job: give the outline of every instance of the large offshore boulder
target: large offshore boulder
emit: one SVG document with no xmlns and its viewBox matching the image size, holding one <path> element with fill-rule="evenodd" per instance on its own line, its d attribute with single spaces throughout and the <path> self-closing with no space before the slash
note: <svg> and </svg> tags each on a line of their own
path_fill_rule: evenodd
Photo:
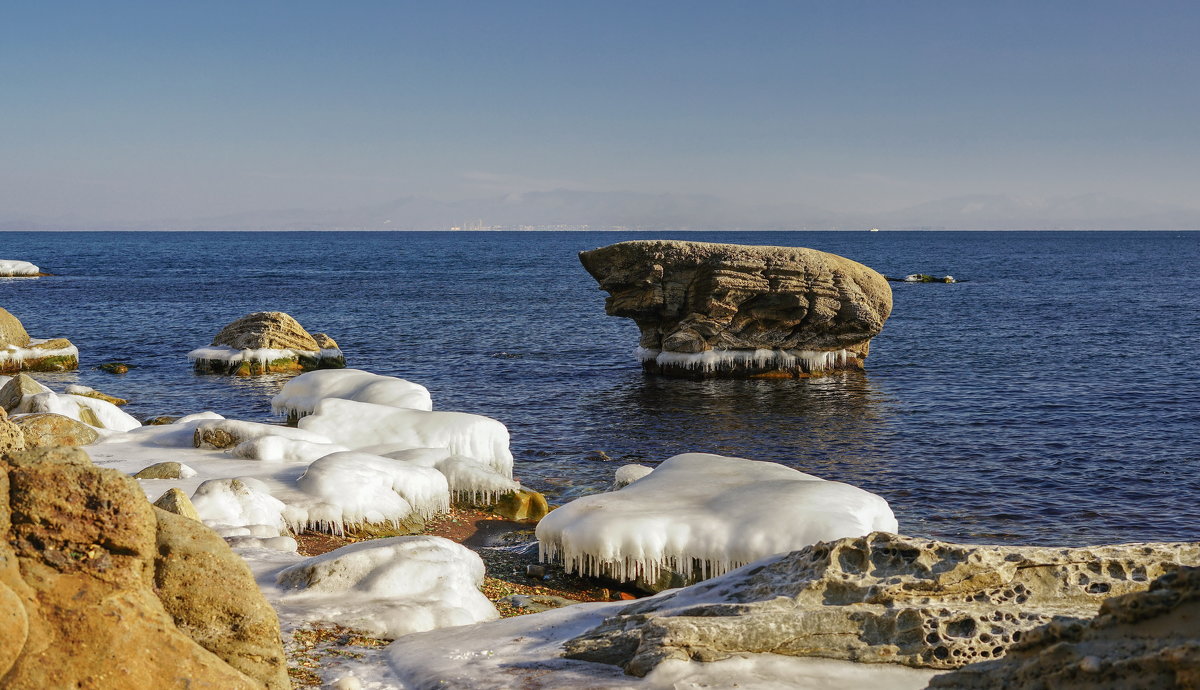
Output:
<svg viewBox="0 0 1200 690">
<path fill-rule="evenodd" d="M 257 592 L 253 577 L 231 552 L 219 554 L 218 537 L 195 535 L 200 526 L 151 508 L 137 482 L 117 471 L 93 466 L 84 451 L 67 447 L 7 453 L 0 469 L 0 687 L 23 688 L 288 688 L 285 662 L 274 613 Z M 212 602 L 209 588 L 222 589 L 222 601 Z"/>
<path fill-rule="evenodd" d="M 282 312 L 255 312 L 234 321 L 223 328 L 214 338 L 210 346 L 193 350 L 188 355 L 197 372 L 245 376 L 269 373 L 298 372 L 321 368 L 339 368 L 345 366 L 344 357 L 332 339 L 322 334 L 321 342 L 308 332 L 291 316 Z"/>
<path fill-rule="evenodd" d="M 65 338 L 47 339 L 34 339 L 29 336 L 19 319 L 3 308 L 0 308 L 0 374 L 10 374 L 22 371 L 66 371 L 76 369 L 78 365 L 78 349 Z"/>
<path fill-rule="evenodd" d="M 1053 622 L 1028 632 L 1002 659 L 974 664 L 933 679 L 929 687 L 971 690 L 1001 687 L 1016 690 L 1150 690 L 1200 687 L 1200 568 L 1190 567 L 1171 572 L 1152 582 L 1148 591 L 1128 594 L 1105 601 L 1096 617 L 1085 622 L 1073 621 Z"/>
<path fill-rule="evenodd" d="M 810 249 L 659 240 L 622 242 L 579 254 L 584 267 L 610 295 L 605 304 L 608 315 L 632 318 L 641 330 L 639 355 L 646 372 L 689 377 L 778 377 L 803 376 L 841 369 L 861 369 L 871 338 L 880 332 L 892 309 L 891 289 L 885 277 L 866 266 L 842 257 Z"/>
<path fill-rule="evenodd" d="M 1008 648 L 1034 628 L 1059 618 L 1081 621 L 1094 615 L 1107 597 L 1147 590 L 1152 579 L 1185 565 L 1200 565 L 1200 543 L 1148 543 L 1072 548 L 960 545 L 876 532 L 868 536 L 825 542 L 788 554 L 776 556 L 682 590 L 631 605 L 597 627 L 565 643 L 568 657 L 623 666 L 627 672 L 642 676 L 666 659 L 717 660 L 741 653 L 769 653 L 946 669 L 1003 656 Z"/>
</svg>

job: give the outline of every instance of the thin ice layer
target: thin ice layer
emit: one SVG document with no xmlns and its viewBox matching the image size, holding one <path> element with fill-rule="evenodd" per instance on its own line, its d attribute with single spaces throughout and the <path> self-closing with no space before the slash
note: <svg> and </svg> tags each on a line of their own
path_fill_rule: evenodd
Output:
<svg viewBox="0 0 1200 690">
<path fill-rule="evenodd" d="M 19 277 L 36 276 L 41 272 L 39 267 L 29 262 L 20 260 L 0 260 L 0 277 Z"/>
<path fill-rule="evenodd" d="M 394 407 L 432 411 L 432 402 L 429 392 L 424 386 L 399 378 L 380 375 L 356 369 L 331 369 L 307 372 L 290 380 L 272 400 L 272 410 L 276 413 L 296 417 L 312 414 L 321 400 L 328 398 L 335 398 Z"/>
<path fill-rule="evenodd" d="M 641 479 L 617 491 L 583 497 L 554 510 L 536 526 L 542 560 L 562 560 L 568 572 L 610 576 L 620 580 L 657 580 L 664 569 L 688 574 L 693 572 L 693 561 L 698 562 L 705 577 L 711 577 L 772 554 L 792 551 L 819 541 L 883 531 L 895 532 L 898 525 L 887 502 L 879 496 L 846 484 L 824 480 L 777 464 L 699 453 L 673 456 Z"/>
<path fill-rule="evenodd" d="M 513 458 L 509 449 L 508 429 L 499 421 L 483 416 L 465 413 L 406 409 L 333 398 L 319 401 L 314 414 L 298 421 L 299 428 L 326 436 L 333 442 L 355 449 L 384 445 L 400 448 L 447 448 L 454 454 L 477 459 L 506 477 L 511 478 Z"/>
<path fill-rule="evenodd" d="M 296 523 L 302 519 L 304 524 L 295 524 L 297 531 L 306 527 L 343 533 L 345 526 L 366 523 L 385 523 L 398 524 L 412 516 L 428 517 L 449 511 L 449 492 L 446 478 L 435 469 L 381 456 L 358 452 L 341 452 L 328 455 L 312 463 L 295 484 L 310 500 L 306 502 L 295 502 L 289 506 L 288 518 Z"/>
<path fill-rule="evenodd" d="M 484 565 L 479 556 L 470 550 L 445 538 L 429 536 L 410 536 L 374 540 L 350 545 L 281 570 L 276 582 L 287 591 L 279 603 L 288 609 L 300 609 L 307 620 L 332 622 L 390 639 L 412 633 L 497 619 L 499 615 L 495 608 L 479 590 L 484 578 Z"/>
<path fill-rule="evenodd" d="M 830 351 L 761 349 L 749 350 L 709 350 L 697 353 L 671 352 L 638 347 L 635 354 L 640 362 L 655 361 L 659 366 L 674 367 L 706 372 L 727 370 L 742 366 L 766 369 L 797 370 L 808 372 L 826 371 L 844 366 L 848 361 L 857 357 L 855 353 L 845 349 Z"/>
</svg>

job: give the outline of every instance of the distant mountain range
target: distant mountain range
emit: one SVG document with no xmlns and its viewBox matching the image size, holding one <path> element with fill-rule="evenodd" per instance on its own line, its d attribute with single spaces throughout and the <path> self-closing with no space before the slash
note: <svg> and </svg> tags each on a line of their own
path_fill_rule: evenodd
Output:
<svg viewBox="0 0 1200 690">
<path fill-rule="evenodd" d="M 535 229 L 579 229 L 714 230 L 821 229 L 860 230 L 872 227 L 887 229 L 1040 230 L 1200 229 L 1200 209 L 1136 202 L 1097 194 L 1029 200 L 997 195 L 977 195 L 948 198 L 881 213 L 841 213 L 799 204 L 747 205 L 707 195 L 557 190 L 449 202 L 410 196 L 384 204 L 344 209 L 282 209 L 187 219 L 167 218 L 152 221 L 88 220 L 77 218 L 0 218 L 0 230 L 444 230 L 452 228 Z"/>
</svg>

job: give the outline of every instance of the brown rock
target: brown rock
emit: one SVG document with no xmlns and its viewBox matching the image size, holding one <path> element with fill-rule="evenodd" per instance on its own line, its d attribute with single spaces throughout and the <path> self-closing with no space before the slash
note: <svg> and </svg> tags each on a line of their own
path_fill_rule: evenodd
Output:
<svg viewBox="0 0 1200 690">
<path fill-rule="evenodd" d="M 109 395 L 95 390 L 79 392 L 66 391 L 72 394 L 104 401 L 117 406 L 122 406 L 128 404 L 128 400 Z"/>
<path fill-rule="evenodd" d="M 579 254 L 582 264 L 610 296 L 606 301 L 606 313 L 633 319 L 641 331 L 642 361 L 646 372 L 691 377 L 719 376 L 746 377 L 802 376 L 837 369 L 858 369 L 867 355 L 870 339 L 881 331 L 892 307 L 891 290 L 885 277 L 862 264 L 835 255 L 804 248 L 768 247 L 660 240 L 623 242 Z"/>
<path fill-rule="evenodd" d="M 158 579 L 174 592 L 178 587 L 175 564 L 158 573 L 157 559 L 189 559 L 191 542 L 173 527 L 160 530 L 159 520 L 135 481 L 111 469 L 54 461 L 54 457 L 83 452 L 54 448 L 29 455 L 16 465 L 0 463 L 0 688 L 170 689 L 283 687 L 275 681 L 283 672 L 282 653 L 277 668 L 260 678 L 250 676 L 188 635 L 195 627 L 179 627 L 155 592 Z M 205 576 L 215 583 L 233 582 L 232 591 L 243 592 L 248 574 L 241 570 L 206 569 Z M 243 604 L 247 611 L 240 619 L 259 625 L 262 611 Z M 208 542 L 198 549 L 204 559 L 215 545 Z M 229 597 L 228 611 L 237 611 L 239 597 Z M 232 629 L 225 639 L 235 639 L 244 634 Z M 163 539 L 171 545 L 160 555 Z M 207 640 L 221 637 L 209 630 Z M 160 538 L 159 531 L 177 535 Z"/>
<path fill-rule="evenodd" d="M 272 690 L 283 690 L 291 687 L 275 612 L 263 597 L 249 568 L 215 532 L 200 523 L 163 510 L 156 510 L 158 524 L 154 582 L 163 605 L 181 631 L 233 667 Z"/>
<path fill-rule="evenodd" d="M 55 446 L 79 446 L 91 444 L 100 437 L 96 430 L 83 423 L 62 415 L 51 413 L 35 413 L 15 417 L 12 421 L 21 428 L 27 448 L 39 448 Z"/>
<path fill-rule="evenodd" d="M 0 387 L 0 407 L 11 414 L 21 404 L 25 395 L 36 395 L 50 390 L 26 374 L 16 374 Z"/>
<path fill-rule="evenodd" d="M 1031 630 L 1052 620 L 1090 618 L 1108 596 L 1144 591 L 1152 579 L 1186 564 L 1200 564 L 1200 543 L 1147 543 L 1075 548 L 959 545 L 878 532 L 866 536 L 819 543 L 798 551 L 774 557 L 678 591 L 634 604 L 594 629 L 565 643 L 567 657 L 621 665 L 630 673 L 644 675 L 665 659 L 717 660 L 741 653 L 769 653 L 948 669 L 999 656 Z"/>
<path fill-rule="evenodd" d="M 177 479 L 181 477 L 184 465 L 178 462 L 168 461 L 153 464 L 144 468 L 133 475 L 137 479 Z"/>
<path fill-rule="evenodd" d="M 24 435 L 20 427 L 9 420 L 6 413 L 3 408 L 0 408 L 0 458 L 3 458 L 6 454 L 25 449 Z"/>
<path fill-rule="evenodd" d="M 521 490 L 503 495 L 491 509 L 493 513 L 512 521 L 536 523 L 548 514 L 550 509 L 546 499 L 543 495 L 537 492 L 526 490 Z"/>
<path fill-rule="evenodd" d="M 15 345 L 19 347 L 27 347 L 31 339 L 19 319 L 3 308 L 0 308 L 0 346 L 11 345 Z"/>
<path fill-rule="evenodd" d="M 212 345 L 224 345 L 238 349 L 270 349 L 314 352 L 321 349 L 316 341 L 294 318 L 283 312 L 256 312 L 241 318 L 229 324 L 217 334 L 213 340 Z"/>
<path fill-rule="evenodd" d="M 4 459 L 14 468 L 24 468 L 42 464 L 54 464 L 86 467 L 93 465 L 90 456 L 80 448 L 71 446 L 50 446 L 9 453 Z"/>
<path fill-rule="evenodd" d="M 322 349 L 339 349 L 337 342 L 330 336 L 324 333 L 314 333 L 312 336 L 314 340 L 319 346 Z"/>
<path fill-rule="evenodd" d="M 1096 617 L 1086 621 L 1070 620 L 1055 621 L 1031 631 L 1000 660 L 977 663 L 932 679 L 929 687 L 962 690 L 1001 688 L 1019 690 L 1144 690 L 1200 688 L 1200 568 L 1181 568 L 1152 582 L 1149 591 L 1129 594 L 1105 601 Z"/>
<path fill-rule="evenodd" d="M 165 511 L 200 522 L 201 518 L 187 494 L 181 490 L 173 487 L 164 492 L 159 498 L 155 500 L 153 505 Z"/>
<path fill-rule="evenodd" d="M 144 426 L 152 426 L 173 424 L 180 418 L 179 416 L 161 415 L 146 419 L 142 422 Z"/>
</svg>

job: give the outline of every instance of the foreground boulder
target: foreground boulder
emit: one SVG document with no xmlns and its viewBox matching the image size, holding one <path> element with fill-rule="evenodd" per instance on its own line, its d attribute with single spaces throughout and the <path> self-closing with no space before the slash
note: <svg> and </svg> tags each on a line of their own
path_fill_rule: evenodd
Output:
<svg viewBox="0 0 1200 690">
<path fill-rule="evenodd" d="M 51 448 L 57 446 L 80 446 L 92 444 L 99 438 L 99 433 L 87 424 L 63 415 L 51 413 L 22 414 L 11 421 L 22 430 L 26 448 Z"/>
<path fill-rule="evenodd" d="M 211 346 L 191 351 L 188 356 L 197 372 L 246 376 L 270 373 L 298 372 L 321 368 L 338 368 L 346 366 L 344 357 L 332 339 L 322 333 L 320 341 L 306 331 L 294 318 L 283 312 L 256 312 L 230 323 L 214 337 Z"/>
<path fill-rule="evenodd" d="M 217 536 L 199 524 L 152 508 L 135 481 L 113 470 L 95 467 L 80 449 L 54 449 L 9 453 L 0 469 L 0 687 L 23 688 L 290 688 L 275 614 L 258 591 L 251 573 Z"/>
<path fill-rule="evenodd" d="M 1096 613 L 1106 597 L 1147 590 L 1151 580 L 1182 565 L 1200 565 L 1200 543 L 1151 543 L 1075 548 L 959 545 L 882 533 L 822 543 L 792 553 L 774 557 L 683 590 L 631 605 L 596 628 L 565 643 L 568 657 L 623 666 L 627 672 L 643 676 L 665 659 L 719 660 L 742 652 L 822 657 L 872 663 L 891 662 L 915 667 L 950 669 L 1000 656 L 1030 630 L 1059 617 L 1087 619 Z"/>
<path fill-rule="evenodd" d="M 10 452 L 25 450 L 25 445 L 24 434 L 21 428 L 9 420 L 7 414 L 1 406 L 0 408 L 0 456 Z"/>
<path fill-rule="evenodd" d="M 1031 631 L 1000 660 L 974 664 L 933 679 L 929 687 L 965 690 L 1003 688 L 1026 690 L 1112 690 L 1186 688 L 1200 688 L 1200 568 L 1182 568 L 1152 582 L 1149 591 L 1129 594 L 1104 601 L 1097 616 L 1086 622 L 1071 621 L 1055 622 Z"/>
<path fill-rule="evenodd" d="M 74 370 L 78 365 L 78 349 L 65 338 L 49 339 L 31 339 L 19 319 L 4 309 L 0 307 L 0 374 L 10 374 L 22 371 L 45 371 L 50 372 Z"/>
<path fill-rule="evenodd" d="M 809 249 L 656 240 L 623 242 L 579 254 L 585 268 L 611 296 L 605 301 L 608 315 L 632 318 L 641 330 L 639 353 L 645 372 L 688 377 L 796 377 L 843 369 L 861 369 L 871 338 L 880 332 L 891 311 L 892 295 L 886 277 L 861 264 L 835 255 Z"/>
</svg>

